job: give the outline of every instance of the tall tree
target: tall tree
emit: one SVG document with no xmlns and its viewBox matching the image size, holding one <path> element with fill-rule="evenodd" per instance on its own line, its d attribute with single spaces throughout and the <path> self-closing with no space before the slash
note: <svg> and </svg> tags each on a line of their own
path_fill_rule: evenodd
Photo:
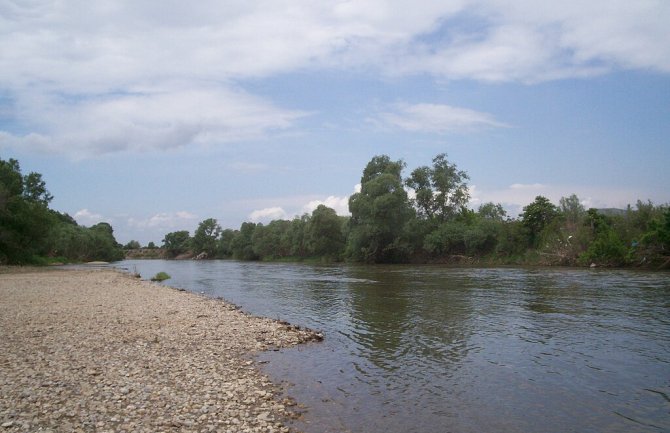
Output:
<svg viewBox="0 0 670 433">
<path fill-rule="evenodd" d="M 501 222 L 506 218 L 507 214 L 500 203 L 496 204 L 492 202 L 488 202 L 481 205 L 478 209 L 478 215 L 483 219 Z"/>
<path fill-rule="evenodd" d="M 468 203 L 470 197 L 467 182 L 470 178 L 465 171 L 458 170 L 456 165 L 449 162 L 445 152 L 434 157 L 432 167 L 424 166 L 415 169 L 404 183 L 415 191 L 415 197 L 412 201 L 420 217 L 426 219 L 434 219 L 439 222 L 443 222 L 452 218 L 464 209 Z"/>
<path fill-rule="evenodd" d="M 0 159 L 0 262 L 17 263 L 27 263 L 33 261 L 38 256 L 44 256 L 48 254 L 49 245 L 47 241 L 49 234 L 57 222 L 53 212 L 48 209 L 48 204 L 52 197 L 48 192 L 40 174 L 34 172 L 23 177 L 18 160 L 13 159 L 5 160 Z"/>
<path fill-rule="evenodd" d="M 252 238 L 257 225 L 255 223 L 247 222 L 243 222 L 239 231 L 235 233 L 235 235 L 231 241 L 230 246 L 234 259 L 245 260 L 256 260 L 260 257 L 254 252 Z"/>
<path fill-rule="evenodd" d="M 537 196 L 533 202 L 523 208 L 523 212 L 521 215 L 523 226 L 529 231 L 529 238 L 531 245 L 536 246 L 540 238 L 540 235 L 545 228 L 556 219 L 559 214 L 558 208 L 548 200 L 550 199 L 543 196 Z"/>
<path fill-rule="evenodd" d="M 350 228 L 348 247 L 348 255 L 355 260 L 369 262 L 391 262 L 403 260 L 406 252 L 401 238 L 405 225 L 412 215 L 412 210 L 402 180 L 401 174 L 405 165 L 403 161 L 391 161 L 387 155 L 373 157 L 364 170 L 361 180 L 361 191 L 352 195 L 349 200 L 349 209 L 351 213 Z"/>
<path fill-rule="evenodd" d="M 572 225 L 580 223 L 586 215 L 586 211 L 584 207 L 576 194 L 573 194 L 568 197 L 561 197 L 559 203 L 560 211 L 563 215 L 567 223 Z"/>
<path fill-rule="evenodd" d="M 184 230 L 185 231 L 181 231 L 171 232 L 165 235 L 163 241 L 163 247 L 167 250 L 168 254 L 174 257 L 180 254 L 184 253 L 190 249 L 190 244 L 191 240 L 189 232 Z"/>
<path fill-rule="evenodd" d="M 205 253 L 209 257 L 215 257 L 217 250 L 217 243 L 222 230 L 216 219 L 212 218 L 208 218 L 200 223 L 193 236 L 192 245 L 196 254 Z"/>
<path fill-rule="evenodd" d="M 309 248 L 311 254 L 317 256 L 328 256 L 335 258 L 339 257 L 343 251 L 345 242 L 344 236 L 342 230 L 343 221 L 336 213 L 334 209 L 325 206 L 321 204 L 313 211 L 307 227 L 307 241 Z"/>
</svg>

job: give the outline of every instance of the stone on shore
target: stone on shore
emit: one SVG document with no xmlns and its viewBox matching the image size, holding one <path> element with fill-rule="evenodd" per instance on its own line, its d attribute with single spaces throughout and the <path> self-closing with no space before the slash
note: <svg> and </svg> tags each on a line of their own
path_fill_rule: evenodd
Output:
<svg viewBox="0 0 670 433">
<path fill-rule="evenodd" d="M 281 420 L 290 416 L 290 408 L 277 400 L 277 389 L 256 367 L 252 356 L 256 351 L 289 346 L 322 338 L 316 333 L 273 320 L 249 316 L 232 305 L 136 279 L 112 270 L 41 270 L 37 272 L 0 273 L 0 423 L 3 432 L 35 431 L 194 432 L 222 431 L 288 432 Z"/>
</svg>

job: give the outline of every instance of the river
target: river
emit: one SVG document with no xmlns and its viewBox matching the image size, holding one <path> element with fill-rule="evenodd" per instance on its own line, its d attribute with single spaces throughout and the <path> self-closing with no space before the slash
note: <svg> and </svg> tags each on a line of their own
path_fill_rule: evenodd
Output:
<svg viewBox="0 0 670 433">
<path fill-rule="evenodd" d="M 222 261 L 147 261 L 122 261 L 116 266 L 137 271 L 146 279 L 163 270 L 172 276 L 165 284 L 229 300 L 249 312 L 324 331 L 325 342 L 259 356 L 268 375 L 288 385 L 287 393 L 308 407 L 304 418 L 294 426 L 304 432 L 460 432 L 670 432 L 670 274 L 619 270 L 547 268 L 456 268 L 437 266 L 383 266 L 319 265 Z"/>
</svg>

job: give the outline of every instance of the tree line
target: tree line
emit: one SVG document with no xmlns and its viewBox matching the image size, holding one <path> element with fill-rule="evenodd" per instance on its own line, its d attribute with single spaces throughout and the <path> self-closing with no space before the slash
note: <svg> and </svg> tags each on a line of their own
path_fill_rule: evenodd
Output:
<svg viewBox="0 0 670 433">
<path fill-rule="evenodd" d="M 349 261 L 365 263 L 434 263 L 447 262 L 491 264 L 541 264 L 669 267 L 670 261 L 670 206 L 639 201 L 625 209 L 585 209 L 576 195 L 561 198 L 557 205 L 540 195 L 516 217 L 508 216 L 500 204 L 487 203 L 471 210 L 467 173 L 448 160 L 446 153 L 433 157 L 432 164 L 416 168 L 403 178 L 405 164 L 402 160 L 394 161 L 385 155 L 373 157 L 363 171 L 360 190 L 349 198 L 350 217 L 338 216 L 333 209 L 320 205 L 313 212 L 287 220 L 276 220 L 267 224 L 244 222 L 238 230 L 223 229 L 213 217 L 200 222 L 192 237 L 187 230 L 166 233 L 161 247 L 170 258 L 183 255 L 213 258 L 233 258 L 241 260 L 296 260 Z M 113 261 L 123 259 L 123 247 L 116 242 L 111 225 L 103 222 L 90 227 L 79 226 L 70 216 L 48 208 L 52 198 L 40 173 L 22 174 L 18 160 L 0 160 L 0 264 L 19 264 L 100 260 Z M 129 241 L 125 249 L 140 247 L 138 241 Z"/>
<path fill-rule="evenodd" d="M 50 209 L 49 205 L 53 197 L 47 189 L 41 174 L 33 172 L 23 176 L 18 160 L 12 159 L 6 160 L 0 159 L 0 264 L 44 264 L 56 262 L 77 262 L 97 260 L 114 261 L 122 259 L 124 255 L 120 245 L 116 242 L 111 225 L 103 222 L 90 227 L 79 226 L 71 216 Z"/>
<path fill-rule="evenodd" d="M 667 267 L 670 261 L 670 210 L 668 206 L 639 201 L 626 209 L 585 209 L 576 195 L 561 198 L 557 206 L 544 196 L 536 197 L 517 218 L 507 215 L 501 204 L 484 203 L 475 210 L 471 209 L 467 173 L 448 160 L 446 153 L 433 157 L 432 164 L 416 168 L 404 179 L 403 170 L 407 167 L 402 160 L 394 161 L 385 155 L 376 156 L 366 165 L 361 178 L 361 190 L 349 198 L 350 217 L 338 216 L 333 209 L 320 205 L 313 212 L 287 220 L 276 220 L 267 224 L 244 222 L 238 230 L 223 229 L 213 217 L 199 223 L 192 238 L 187 230 L 165 234 L 163 247 L 171 258 L 187 254 L 210 258 L 233 258 L 241 260 L 302 260 L 349 261 L 365 263 L 435 263 L 446 262 L 494 264 L 540 264 L 621 266 L 634 265 Z"/>
</svg>

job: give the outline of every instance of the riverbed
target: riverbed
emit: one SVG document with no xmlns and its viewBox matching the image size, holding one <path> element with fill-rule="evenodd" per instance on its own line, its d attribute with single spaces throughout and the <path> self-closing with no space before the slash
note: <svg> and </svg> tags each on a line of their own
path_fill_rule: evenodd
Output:
<svg viewBox="0 0 670 433">
<path fill-rule="evenodd" d="M 454 268 L 438 266 L 327 266 L 226 261 L 151 261 L 122 261 L 120 266 L 148 277 L 163 270 L 173 277 L 165 283 L 214 297 L 221 296 L 253 314 L 283 320 L 325 332 L 325 342 L 260 356 L 270 376 L 287 384 L 287 393 L 306 405 L 306 416 L 294 426 L 306 432 L 534 432 L 670 432 L 670 274 L 619 270 L 547 268 Z"/>
</svg>

